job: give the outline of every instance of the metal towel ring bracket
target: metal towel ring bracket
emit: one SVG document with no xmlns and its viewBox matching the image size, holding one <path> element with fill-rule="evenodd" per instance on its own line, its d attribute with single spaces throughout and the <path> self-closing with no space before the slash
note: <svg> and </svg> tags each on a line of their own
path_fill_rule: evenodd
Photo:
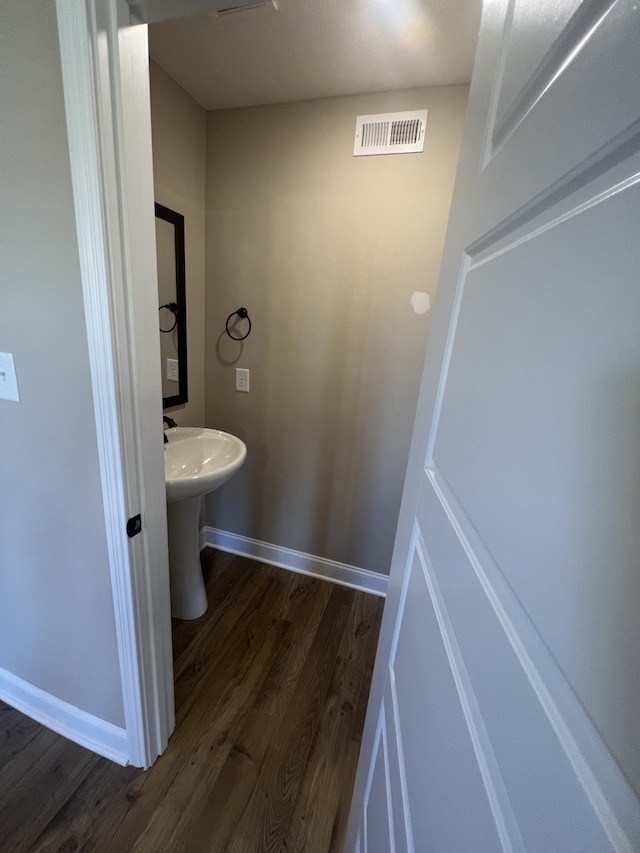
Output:
<svg viewBox="0 0 640 853">
<path fill-rule="evenodd" d="M 230 314 L 226 322 L 226 331 L 229 337 L 237 341 L 241 341 L 247 338 L 251 332 L 252 324 L 246 308 L 241 307 Z M 232 335 L 229 329 L 229 324 L 232 318 L 237 315 L 241 319 L 246 319 L 248 323 L 248 330 L 243 336 L 239 337 Z"/>
<path fill-rule="evenodd" d="M 159 312 L 163 309 L 167 309 L 173 313 L 174 317 L 174 321 L 172 326 L 167 329 L 163 329 L 160 325 L 160 333 L 168 333 L 172 332 L 175 328 L 177 324 L 178 320 L 178 308 L 177 303 L 171 302 L 166 304 L 159 307 Z"/>
</svg>

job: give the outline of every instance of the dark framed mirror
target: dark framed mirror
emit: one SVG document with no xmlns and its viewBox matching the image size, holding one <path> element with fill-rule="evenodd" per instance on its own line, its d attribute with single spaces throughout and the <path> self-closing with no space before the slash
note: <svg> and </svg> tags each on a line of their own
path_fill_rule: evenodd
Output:
<svg viewBox="0 0 640 853">
<path fill-rule="evenodd" d="M 185 404 L 188 400 L 185 266 L 184 216 L 155 202 L 156 243 L 158 279 L 159 321 L 162 381 L 163 408 Z"/>
</svg>

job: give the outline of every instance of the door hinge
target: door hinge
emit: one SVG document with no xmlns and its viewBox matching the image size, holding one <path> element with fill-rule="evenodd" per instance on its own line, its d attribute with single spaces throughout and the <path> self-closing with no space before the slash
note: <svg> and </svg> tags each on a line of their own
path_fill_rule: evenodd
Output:
<svg viewBox="0 0 640 853">
<path fill-rule="evenodd" d="M 141 514 L 137 514 L 129 519 L 126 526 L 126 531 L 129 538 L 132 538 L 137 535 L 141 531 L 142 527 Z"/>
</svg>

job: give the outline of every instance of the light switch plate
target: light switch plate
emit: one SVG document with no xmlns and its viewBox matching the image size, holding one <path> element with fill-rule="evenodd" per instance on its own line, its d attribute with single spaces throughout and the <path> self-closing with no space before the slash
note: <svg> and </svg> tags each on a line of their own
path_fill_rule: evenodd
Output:
<svg viewBox="0 0 640 853">
<path fill-rule="evenodd" d="M 20 402 L 13 353 L 0 353 L 0 399 L 10 400 L 11 401 Z"/>
</svg>

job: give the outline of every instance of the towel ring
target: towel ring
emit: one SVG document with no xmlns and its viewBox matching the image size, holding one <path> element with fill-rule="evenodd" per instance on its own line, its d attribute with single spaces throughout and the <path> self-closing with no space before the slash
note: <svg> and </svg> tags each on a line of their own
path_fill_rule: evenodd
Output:
<svg viewBox="0 0 640 853">
<path fill-rule="evenodd" d="M 177 303 L 171 302 L 166 304 L 159 307 L 159 312 L 163 309 L 167 309 L 173 313 L 174 317 L 174 321 L 172 326 L 168 329 L 163 329 L 160 325 L 160 333 L 169 333 L 173 331 L 176 327 L 178 320 L 178 308 Z"/>
<path fill-rule="evenodd" d="M 247 338 L 251 332 L 252 324 L 246 308 L 242 307 L 230 314 L 226 321 L 226 331 L 229 337 L 237 341 L 241 341 Z M 241 319 L 246 319 L 248 323 L 248 329 L 245 335 L 238 337 L 232 335 L 229 329 L 229 324 L 232 318 L 237 315 Z"/>
</svg>

